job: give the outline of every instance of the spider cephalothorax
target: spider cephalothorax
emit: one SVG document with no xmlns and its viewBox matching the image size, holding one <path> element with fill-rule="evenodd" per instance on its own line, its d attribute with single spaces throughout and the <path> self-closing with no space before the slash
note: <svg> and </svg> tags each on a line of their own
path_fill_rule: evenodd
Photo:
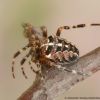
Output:
<svg viewBox="0 0 100 100">
<path fill-rule="evenodd" d="M 23 23 L 24 33 L 25 36 L 28 40 L 28 44 L 20 50 L 15 53 L 13 57 L 12 66 L 12 74 L 14 79 L 15 77 L 14 72 L 14 68 L 15 58 L 19 55 L 20 55 L 23 50 L 24 52 L 27 48 L 31 48 L 30 49 L 27 55 L 21 60 L 20 65 L 21 63 L 21 68 L 22 72 L 25 77 L 26 78 L 27 78 L 26 73 L 25 75 L 24 69 L 22 65 L 24 64 L 28 57 L 31 57 L 31 61 L 30 59 L 29 63 L 31 70 L 37 74 L 42 74 L 41 69 L 42 71 L 42 66 L 45 66 L 49 68 L 59 65 L 63 65 L 70 64 L 77 61 L 79 57 L 79 51 L 76 47 L 76 46 L 72 44 L 72 43 L 68 41 L 64 38 L 61 38 L 60 35 L 62 30 L 64 29 L 68 30 L 66 29 L 75 28 L 82 28 L 86 26 L 85 24 L 80 24 L 75 26 L 75 25 L 71 27 L 67 26 L 63 26 L 59 28 L 58 29 L 55 35 L 48 36 L 46 27 L 44 26 L 40 27 L 41 31 L 42 31 L 41 33 L 36 30 L 31 24 L 27 23 L 25 23 L 24 25 Z M 41 68 L 37 71 L 35 71 L 34 68 L 33 68 L 31 63 L 35 63 L 39 69 L 40 66 Z M 92 26 L 96 26 L 100 25 L 100 24 L 89 24 Z M 72 71 L 74 70 L 69 70 Z M 75 73 L 75 70 L 74 71 Z"/>
</svg>

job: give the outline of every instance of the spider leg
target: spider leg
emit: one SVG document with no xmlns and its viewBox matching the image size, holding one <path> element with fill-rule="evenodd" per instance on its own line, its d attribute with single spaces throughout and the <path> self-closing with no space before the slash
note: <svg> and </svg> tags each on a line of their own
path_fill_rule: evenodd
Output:
<svg viewBox="0 0 100 100">
<path fill-rule="evenodd" d="M 62 30 L 65 29 L 67 30 L 71 28 L 82 28 L 86 27 L 86 24 L 79 24 L 77 25 L 73 25 L 72 27 L 66 26 L 59 27 L 56 33 L 56 36 L 60 36 Z M 89 25 L 91 26 L 100 26 L 100 23 L 93 23 L 91 24 Z"/>
<path fill-rule="evenodd" d="M 33 69 L 35 68 L 32 67 L 32 64 L 30 60 L 29 62 L 30 68 L 35 74 L 39 74 L 39 72 L 40 70 L 37 71 Z"/>
<path fill-rule="evenodd" d="M 27 45 L 21 49 L 14 54 L 12 62 L 12 74 L 13 78 L 15 78 L 14 69 L 15 59 L 24 51 L 28 48 L 29 48 L 29 45 Z"/>
<path fill-rule="evenodd" d="M 62 30 L 66 29 L 67 30 L 71 28 L 68 26 L 61 26 L 63 27 L 59 27 L 56 33 L 56 36 L 60 36 Z"/>
<path fill-rule="evenodd" d="M 86 24 L 80 24 L 76 25 L 73 25 L 72 28 L 82 28 L 86 27 Z M 91 24 L 89 25 L 91 26 L 100 26 L 100 23 L 93 23 Z"/>
<path fill-rule="evenodd" d="M 82 28 L 86 27 L 86 24 L 80 24 L 76 25 L 73 25 L 72 28 Z"/>
<path fill-rule="evenodd" d="M 47 38 L 48 34 L 47 33 L 47 28 L 45 26 L 41 26 L 41 29 L 43 33 L 43 37 L 46 38 Z"/>
<path fill-rule="evenodd" d="M 31 49 L 28 54 L 21 60 L 20 65 L 21 63 L 21 68 L 23 76 L 27 79 L 27 75 L 25 73 L 24 69 L 22 65 L 26 62 L 27 58 L 31 55 L 32 51 Z"/>
<path fill-rule="evenodd" d="M 82 28 L 86 26 L 85 24 L 79 24 L 77 25 L 73 25 L 72 27 L 66 26 L 59 27 L 56 33 L 56 36 L 60 36 L 62 30 L 66 29 L 67 30 L 71 28 Z"/>
<path fill-rule="evenodd" d="M 44 78 L 43 74 L 41 73 L 41 69 L 37 70 L 38 71 L 34 70 L 34 68 L 32 66 L 31 61 L 29 61 L 30 68 L 35 74 L 40 76 L 42 81 Z M 39 66 L 40 68 L 40 65 Z M 38 66 L 37 65 L 37 67 L 38 67 Z"/>
<path fill-rule="evenodd" d="M 89 24 L 92 26 L 100 26 L 100 23 L 91 23 L 93 24 Z"/>
<path fill-rule="evenodd" d="M 76 25 L 73 25 L 72 28 L 82 28 L 86 27 L 86 24 L 80 24 Z M 91 26 L 100 26 L 100 23 L 93 23 L 91 24 L 89 25 Z"/>
</svg>

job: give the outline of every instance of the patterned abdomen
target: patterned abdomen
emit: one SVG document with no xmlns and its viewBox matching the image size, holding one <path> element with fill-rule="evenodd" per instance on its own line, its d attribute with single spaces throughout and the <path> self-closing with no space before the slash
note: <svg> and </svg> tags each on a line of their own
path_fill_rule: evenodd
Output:
<svg viewBox="0 0 100 100">
<path fill-rule="evenodd" d="M 46 48 L 46 57 L 52 60 L 57 63 L 64 64 L 69 64 L 75 61 L 77 61 L 77 60 L 79 56 L 79 50 L 73 45 L 69 42 L 64 39 L 60 38 L 56 37 L 58 38 L 52 38 L 54 37 L 50 36 L 48 38 L 48 43 L 44 45 Z"/>
</svg>

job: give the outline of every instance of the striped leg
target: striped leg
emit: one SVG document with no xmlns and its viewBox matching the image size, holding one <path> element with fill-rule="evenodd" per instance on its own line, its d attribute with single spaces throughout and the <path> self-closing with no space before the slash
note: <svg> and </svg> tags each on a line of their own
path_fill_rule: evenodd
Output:
<svg viewBox="0 0 100 100">
<path fill-rule="evenodd" d="M 68 26 L 61 26 L 63 27 L 59 27 L 56 33 L 56 36 L 60 36 L 62 30 L 66 29 L 66 30 L 71 28 Z"/>
<path fill-rule="evenodd" d="M 12 62 L 12 74 L 13 78 L 15 78 L 14 69 L 15 59 L 24 51 L 28 48 L 29 48 L 29 45 L 27 45 L 21 49 L 14 54 Z"/>
<path fill-rule="evenodd" d="M 73 25 L 72 28 L 81 28 L 86 27 L 86 24 L 80 24 L 76 25 Z"/>
<path fill-rule="evenodd" d="M 80 24 L 76 25 L 73 25 L 72 28 L 82 28 L 86 27 L 86 24 Z M 100 23 L 93 23 L 88 26 L 100 26 Z"/>
<path fill-rule="evenodd" d="M 35 71 L 33 67 L 32 66 L 31 61 L 29 61 L 30 68 L 34 73 L 39 75 L 42 76 L 41 71 L 40 73 L 40 69 L 36 71 L 36 69 Z"/>
<path fill-rule="evenodd" d="M 93 24 L 89 24 L 92 26 L 100 26 L 100 23 L 91 23 Z"/>
<path fill-rule="evenodd" d="M 47 28 L 44 26 L 42 26 L 41 29 L 43 33 L 43 37 L 46 38 L 47 38 L 48 34 L 47 33 Z"/>
<path fill-rule="evenodd" d="M 72 28 L 82 28 L 86 27 L 86 24 L 79 24 L 77 25 L 73 25 Z M 89 24 L 89 26 L 100 26 L 100 23 L 91 23 L 93 24 Z"/>
<path fill-rule="evenodd" d="M 67 30 L 72 28 L 76 29 L 74 28 L 82 28 L 86 27 L 86 24 L 77 24 L 79 25 L 74 25 L 70 27 L 69 26 L 65 26 L 59 27 L 56 33 L 56 36 L 60 36 L 62 30 L 66 29 Z M 89 26 L 100 26 L 100 23 L 91 23 L 93 24 L 89 24 Z"/>
<path fill-rule="evenodd" d="M 24 70 L 23 65 L 26 61 L 29 56 L 31 55 L 32 51 L 30 50 L 28 54 L 21 60 L 20 65 L 21 63 L 21 68 L 23 76 L 27 79 L 27 75 L 26 75 Z"/>
<path fill-rule="evenodd" d="M 81 28 L 85 27 L 85 24 L 79 24 L 75 26 L 74 24 L 72 27 L 66 26 L 59 27 L 56 33 L 56 36 L 60 36 L 62 30 L 65 30 L 63 29 L 67 30 L 71 28 Z"/>
</svg>

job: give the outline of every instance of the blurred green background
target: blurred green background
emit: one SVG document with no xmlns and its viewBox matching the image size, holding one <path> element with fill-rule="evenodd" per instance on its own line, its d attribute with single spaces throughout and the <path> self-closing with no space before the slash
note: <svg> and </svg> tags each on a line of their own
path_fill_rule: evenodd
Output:
<svg viewBox="0 0 100 100">
<path fill-rule="evenodd" d="M 11 0 L 0 0 L 0 100 L 15 100 L 33 83 L 35 75 L 30 70 L 27 63 L 25 65 L 25 70 L 29 78 L 25 80 L 21 73 L 20 67 L 20 63 L 15 65 L 16 70 L 15 71 L 16 75 L 16 79 L 14 80 L 11 75 L 11 63 L 13 54 L 19 49 L 24 46 L 27 42 L 23 35 L 23 30 L 21 26 L 22 22 L 27 22 L 31 23 L 35 26 L 38 27 L 43 25 L 47 26 L 48 30 L 48 34 L 55 34 L 56 31 L 59 26 L 68 25 L 76 25 L 82 23 L 86 23 L 87 25 L 92 22 L 100 22 L 100 0 L 40 0 Z M 62 37 L 64 37 L 70 41 L 77 45 L 80 51 L 80 56 L 81 56 L 94 49 L 99 46 L 100 46 L 100 27 L 90 28 L 92 27 L 87 26 L 87 28 L 81 29 L 77 29 L 73 30 L 63 31 Z M 57 100 L 64 100 L 65 95 L 66 96 L 79 96 L 77 97 L 84 96 L 93 96 L 100 96 L 100 86 L 99 88 L 100 82 L 100 71 L 93 76 L 83 82 L 78 84 L 77 86 L 67 93 L 58 97 Z M 16 63 L 19 63 L 22 58 L 26 53 L 25 51 L 16 61 Z"/>
</svg>

